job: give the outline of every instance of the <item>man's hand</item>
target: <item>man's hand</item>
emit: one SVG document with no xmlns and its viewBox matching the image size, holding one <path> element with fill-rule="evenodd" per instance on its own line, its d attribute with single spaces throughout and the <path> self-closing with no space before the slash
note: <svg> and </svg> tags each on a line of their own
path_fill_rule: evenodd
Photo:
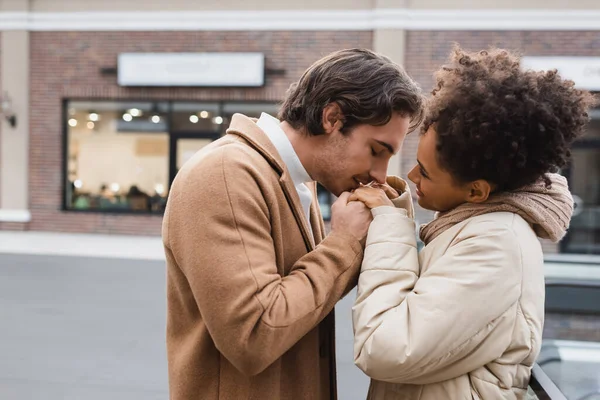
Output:
<svg viewBox="0 0 600 400">
<path fill-rule="evenodd" d="M 332 231 L 340 231 L 351 235 L 357 238 L 360 242 L 364 244 L 372 217 L 369 209 L 362 202 L 356 201 L 349 201 L 351 194 L 344 191 L 332 206 L 332 212 L 331 223 Z"/>
<path fill-rule="evenodd" d="M 381 206 L 394 206 L 387 192 L 382 188 L 370 187 L 366 186 L 362 186 L 354 191 L 349 198 L 349 201 L 359 201 L 365 204 L 368 208 L 372 209 Z M 393 190 L 390 186 L 389 189 Z"/>
</svg>

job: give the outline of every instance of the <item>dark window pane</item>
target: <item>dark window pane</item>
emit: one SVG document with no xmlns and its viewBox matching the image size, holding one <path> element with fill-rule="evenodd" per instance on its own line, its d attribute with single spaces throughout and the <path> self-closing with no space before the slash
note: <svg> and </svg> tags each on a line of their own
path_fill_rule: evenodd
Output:
<svg viewBox="0 0 600 400">
<path fill-rule="evenodd" d="M 173 103 L 172 116 L 172 126 L 171 130 L 175 132 L 219 132 L 224 121 L 219 111 L 219 103 L 185 103 L 177 102 Z"/>
<path fill-rule="evenodd" d="M 574 196 L 576 206 L 567 237 L 563 243 L 563 251 L 571 253 L 577 253 L 600 254 L 600 114 L 599 110 L 593 110 L 592 115 L 594 117 L 588 126 L 586 132 L 579 145 L 576 145 L 572 152 L 571 164 L 567 172 L 569 179 L 570 188 Z"/>
</svg>

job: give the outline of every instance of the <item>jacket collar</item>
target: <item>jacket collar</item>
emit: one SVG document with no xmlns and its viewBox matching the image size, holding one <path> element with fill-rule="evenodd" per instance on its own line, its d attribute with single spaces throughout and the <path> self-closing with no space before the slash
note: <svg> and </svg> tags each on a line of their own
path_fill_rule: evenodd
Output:
<svg viewBox="0 0 600 400">
<path fill-rule="evenodd" d="M 312 251 L 315 247 L 315 239 L 317 243 L 322 239 L 321 223 L 314 220 L 321 219 L 318 210 L 318 201 L 315 195 L 315 187 L 310 187 L 313 191 L 313 200 L 311 204 L 311 210 L 312 232 L 305 217 L 301 202 L 290 174 L 274 145 L 267 136 L 256 124 L 256 120 L 241 114 L 233 114 L 230 126 L 226 133 L 238 136 L 244 139 L 247 143 L 264 157 L 278 174 L 280 176 L 279 181 L 296 221 L 300 228 L 306 245 L 307 251 Z"/>
<path fill-rule="evenodd" d="M 249 144 L 265 158 L 277 172 L 281 177 L 286 170 L 285 165 L 274 145 L 267 136 L 256 124 L 256 120 L 241 114 L 233 114 L 230 126 L 225 133 L 239 136 L 246 140 Z"/>
</svg>

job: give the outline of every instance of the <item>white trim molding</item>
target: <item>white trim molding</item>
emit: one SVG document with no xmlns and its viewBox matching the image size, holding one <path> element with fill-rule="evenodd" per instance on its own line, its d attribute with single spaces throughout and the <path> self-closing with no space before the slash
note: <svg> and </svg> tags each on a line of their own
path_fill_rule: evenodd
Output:
<svg viewBox="0 0 600 400">
<path fill-rule="evenodd" d="M 0 209 L 0 222 L 9 222 L 26 223 L 31 221 L 31 214 L 29 210 L 5 209 Z"/>
<path fill-rule="evenodd" d="M 600 30 L 600 10 L 493 10 L 427 10 L 405 9 L 373 9 L 375 29 L 435 30 L 489 30 L 514 31 L 549 30 L 553 31 L 566 30 Z"/>
<path fill-rule="evenodd" d="M 493 10 L 436 10 L 414 9 L 370 9 L 366 10 L 312 10 L 220 11 L 110 12 L 0 12 L 0 30 L 59 31 L 247 31 L 294 31 L 301 30 L 316 31 L 338 30 L 367 31 L 381 29 L 426 30 L 553 30 L 600 30 L 600 9 L 584 10 Z"/>
</svg>

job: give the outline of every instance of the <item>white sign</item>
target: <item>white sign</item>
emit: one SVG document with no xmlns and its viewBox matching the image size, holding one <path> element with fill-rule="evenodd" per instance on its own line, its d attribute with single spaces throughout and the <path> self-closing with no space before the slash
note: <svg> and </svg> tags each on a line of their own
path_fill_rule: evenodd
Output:
<svg viewBox="0 0 600 400">
<path fill-rule="evenodd" d="M 573 80 L 578 88 L 595 91 L 600 89 L 600 57 L 523 57 L 521 63 L 522 68 L 538 70 L 546 70 L 557 69 L 562 78 Z"/>
<path fill-rule="evenodd" d="M 121 53 L 118 60 L 118 85 L 125 86 L 216 87 L 258 87 L 264 85 L 264 55 L 260 53 Z"/>
</svg>

